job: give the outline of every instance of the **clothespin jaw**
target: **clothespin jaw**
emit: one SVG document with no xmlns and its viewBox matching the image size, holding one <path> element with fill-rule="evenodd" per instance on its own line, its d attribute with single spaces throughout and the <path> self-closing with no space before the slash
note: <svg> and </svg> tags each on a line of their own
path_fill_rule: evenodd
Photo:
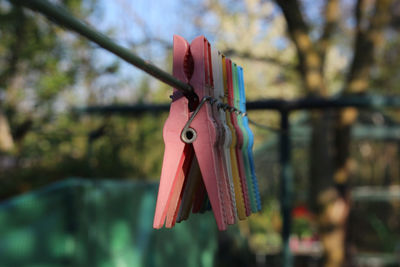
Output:
<svg viewBox="0 0 400 267">
<path fill-rule="evenodd" d="M 205 196 L 205 190 L 202 181 L 201 173 L 198 164 L 196 157 L 194 156 L 192 160 L 190 169 L 184 184 L 184 188 L 182 194 L 182 200 L 179 208 L 179 212 L 175 222 L 179 222 L 178 223 L 184 220 L 188 219 L 191 210 L 194 205 L 196 196 L 198 193 L 203 200 Z M 202 192 L 197 192 L 200 191 Z"/>
</svg>

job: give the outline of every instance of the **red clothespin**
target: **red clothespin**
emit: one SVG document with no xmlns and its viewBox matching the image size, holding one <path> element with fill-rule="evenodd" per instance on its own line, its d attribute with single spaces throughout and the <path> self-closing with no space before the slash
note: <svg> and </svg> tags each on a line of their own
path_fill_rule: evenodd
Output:
<svg viewBox="0 0 400 267">
<path fill-rule="evenodd" d="M 164 158 L 153 226 L 160 229 L 163 225 L 166 217 L 171 219 L 167 227 L 172 227 L 178 213 L 185 179 L 188 175 L 193 159 L 193 150 L 196 156 L 208 197 L 219 229 L 224 231 L 231 220 L 232 213 L 227 210 L 226 205 L 230 206 L 229 199 L 229 191 L 221 173 L 221 161 L 218 157 L 218 129 L 213 114 L 209 91 L 212 84 L 212 77 L 210 47 L 208 41 L 202 36 L 195 39 L 190 46 L 182 37 L 174 36 L 174 68 L 173 75 L 184 82 L 190 82 L 200 102 L 194 111 L 189 110 L 188 100 L 179 93 L 175 88 L 169 116 L 164 126 L 163 135 L 165 146 Z"/>
</svg>

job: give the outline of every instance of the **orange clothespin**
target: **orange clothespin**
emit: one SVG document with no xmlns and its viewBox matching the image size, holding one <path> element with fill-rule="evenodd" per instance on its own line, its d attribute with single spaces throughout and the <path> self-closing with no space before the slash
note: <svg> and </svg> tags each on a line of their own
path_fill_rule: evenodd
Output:
<svg viewBox="0 0 400 267">
<path fill-rule="evenodd" d="M 234 221 L 233 214 L 229 200 L 229 189 L 226 178 L 222 173 L 221 166 L 222 161 L 219 157 L 218 147 L 219 143 L 218 137 L 219 133 L 218 126 L 213 115 L 213 108 L 210 102 L 211 98 L 209 94 L 212 83 L 211 49 L 207 40 L 202 36 L 195 39 L 190 46 L 182 37 L 174 36 L 174 49 L 173 72 L 174 76 L 183 81 L 191 84 L 200 102 L 194 105 L 195 110 L 189 110 L 189 102 L 178 90 L 174 89 L 169 116 L 164 126 L 163 135 L 165 146 L 164 158 L 153 226 L 155 228 L 161 228 L 167 216 L 167 222 L 166 227 L 172 227 L 178 215 L 183 194 L 184 183 L 189 174 L 195 154 L 207 194 L 219 229 L 224 231 L 228 224 Z"/>
<path fill-rule="evenodd" d="M 231 160 L 231 164 L 233 179 L 236 201 L 237 212 L 239 220 L 243 220 L 247 218 L 246 211 L 246 207 L 244 199 L 244 193 L 242 189 L 241 180 L 236 153 L 237 136 L 235 128 L 232 121 L 232 117 L 228 108 L 226 114 L 226 121 L 231 133 L 231 140 L 229 149 Z M 225 56 L 221 55 L 221 64 L 223 84 L 223 90 L 224 94 L 223 99 L 224 106 L 229 105 L 230 102 L 229 97 L 229 93 L 227 81 L 228 81 L 227 69 L 226 67 L 227 65 Z"/>
</svg>

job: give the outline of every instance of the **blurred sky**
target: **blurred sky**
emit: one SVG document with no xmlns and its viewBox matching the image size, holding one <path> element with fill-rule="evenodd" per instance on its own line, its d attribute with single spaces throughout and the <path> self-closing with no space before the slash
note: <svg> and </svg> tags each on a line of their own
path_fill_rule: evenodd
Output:
<svg viewBox="0 0 400 267">
<path fill-rule="evenodd" d="M 192 23 L 184 23 L 185 14 L 180 14 L 181 7 L 179 1 L 139 0 L 116 0 L 114 1 L 100 0 L 99 5 L 102 11 L 101 15 L 94 14 L 90 19 L 94 27 L 104 33 L 111 30 L 110 34 L 118 44 L 128 47 L 133 43 L 135 44 L 144 42 L 148 36 L 156 37 L 172 45 L 172 39 L 174 34 L 178 34 L 190 39 L 193 34 Z M 153 61 L 156 64 L 162 64 L 166 56 L 166 51 L 164 46 L 158 42 L 153 41 L 143 49 L 139 48 L 137 52 L 140 57 Z M 123 68 L 123 74 L 136 75 L 139 71 L 130 65 L 124 63 Z M 115 56 L 103 50 L 99 50 L 99 58 L 106 61 L 115 59 Z"/>
<path fill-rule="evenodd" d="M 189 18 L 190 12 L 181 5 L 185 1 L 135 0 L 117 0 L 113 1 L 103 0 L 99 0 L 97 4 L 100 10 L 94 13 L 87 19 L 94 28 L 110 37 L 117 43 L 128 48 L 132 48 L 132 44 L 140 44 L 146 41 L 146 38 L 151 37 L 156 38 L 163 41 L 152 41 L 138 47 L 133 51 L 142 58 L 150 61 L 167 72 L 171 72 L 172 66 L 165 64 L 170 47 L 165 46 L 172 46 L 173 34 L 181 35 L 190 40 L 200 34 L 194 27 L 191 19 Z M 109 64 L 117 60 L 120 62 L 120 70 L 111 76 L 101 77 L 98 80 L 99 87 L 112 81 L 122 84 L 117 93 L 114 88 L 110 88 L 108 95 L 105 99 L 124 99 L 130 102 L 135 101 L 135 89 L 139 87 L 143 75 L 149 76 L 131 65 L 119 59 L 114 55 L 103 49 L 100 48 L 95 50 L 96 64 L 101 65 Z M 158 81 L 154 79 L 149 79 L 152 85 L 157 85 Z M 123 80 L 130 81 L 123 84 Z M 151 86 L 155 88 L 158 86 Z"/>
<path fill-rule="evenodd" d="M 178 34 L 190 41 L 196 36 L 204 34 L 213 45 L 219 41 L 218 30 L 215 28 L 219 20 L 206 12 L 200 13 L 204 8 L 204 0 L 172 0 L 168 1 L 154 0 L 98 0 L 98 5 L 100 12 L 95 12 L 88 18 L 93 27 L 111 37 L 115 42 L 131 49 L 133 44 L 140 44 L 146 42 L 146 45 L 136 46 L 135 53 L 141 57 L 152 62 L 167 72 L 171 72 L 172 66 L 165 62 L 172 45 L 173 35 Z M 117 92 L 114 88 L 109 88 L 107 97 L 103 99 L 123 99 L 133 102 L 135 98 L 135 89 L 139 87 L 142 77 L 151 77 L 129 64 L 120 60 L 120 71 L 115 74 L 99 78 L 98 88 L 111 81 L 122 84 Z M 303 0 L 302 2 L 306 17 L 313 25 L 321 25 L 321 13 L 323 9 L 322 1 Z M 96 49 L 96 64 L 108 64 L 119 59 L 103 49 Z M 234 10 L 246 10 L 242 1 L 230 1 L 228 6 Z M 283 34 L 282 38 L 275 38 L 274 45 L 283 49 L 287 47 L 287 39 Z M 195 17 L 201 15 L 206 24 L 201 27 L 195 24 Z M 321 27 L 317 26 L 313 28 L 311 34 L 315 39 L 320 33 Z M 267 19 L 265 24 L 260 30 L 263 37 L 268 30 L 269 24 Z M 156 89 L 158 81 L 150 78 L 151 87 Z M 155 38 L 158 40 L 145 41 L 149 37 Z M 280 13 L 280 9 L 276 7 L 274 12 Z M 245 72 L 252 71 L 246 68 Z M 127 81 L 126 84 L 120 81 Z M 224 0 L 219 0 L 226 4 Z"/>
</svg>

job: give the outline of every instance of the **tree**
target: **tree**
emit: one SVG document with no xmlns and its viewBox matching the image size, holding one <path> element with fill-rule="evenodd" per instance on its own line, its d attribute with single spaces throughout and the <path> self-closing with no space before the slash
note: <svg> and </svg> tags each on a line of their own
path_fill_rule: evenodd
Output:
<svg viewBox="0 0 400 267">
<path fill-rule="evenodd" d="M 70 116 L 66 116 L 61 112 L 70 105 L 76 103 L 77 94 L 72 92 L 78 91 L 77 85 L 84 80 L 87 89 L 91 89 L 93 83 L 98 75 L 108 71 L 107 67 L 99 66 L 93 61 L 94 51 L 89 42 L 78 38 L 50 23 L 42 16 L 34 13 L 18 5 L 13 5 L 9 1 L 1 0 L 0 5 L 0 115 L 0 170 L 2 186 L 2 197 L 17 193 L 13 188 L 28 187 L 21 183 L 22 176 L 27 174 L 29 169 L 35 170 L 37 175 L 31 175 L 37 180 L 28 182 L 43 184 L 46 171 L 44 165 L 56 161 L 63 154 L 60 150 L 60 137 L 74 137 L 67 135 L 78 128 L 73 125 L 74 119 Z M 66 0 L 62 3 L 80 17 L 84 17 L 94 12 L 96 8 L 95 1 Z"/>
<path fill-rule="evenodd" d="M 326 122 L 326 118 L 320 114 L 313 114 L 313 141 L 311 145 L 311 178 L 311 203 L 316 203 L 313 209 L 317 212 L 321 237 L 325 250 L 326 266 L 340 266 L 344 264 L 345 256 L 345 243 L 346 221 L 349 209 L 347 184 L 350 173 L 349 165 L 350 137 L 351 124 L 356 120 L 357 113 L 355 109 L 346 108 L 341 111 L 336 121 L 335 130 L 335 146 L 330 142 L 328 132 L 323 130 L 330 127 Z M 276 0 L 286 18 L 288 33 L 296 47 L 299 66 L 299 71 L 305 90 L 309 95 L 328 96 L 328 93 L 324 70 L 327 52 L 332 44 L 332 39 L 340 20 L 340 2 L 336 0 L 325 1 L 324 24 L 320 37 L 314 41 L 310 35 L 310 28 L 303 15 L 301 9 L 300 2 L 295 0 L 290 1 Z M 389 13 L 392 1 L 388 0 L 378 1 L 372 1 L 358 0 L 354 8 L 354 13 L 356 24 L 354 31 L 355 39 L 352 51 L 353 57 L 345 79 L 342 94 L 357 94 L 364 93 L 369 89 L 371 68 L 376 64 L 375 54 L 384 41 L 384 31 L 390 19 Z M 333 159 L 334 165 L 330 166 Z"/>
<path fill-rule="evenodd" d="M 18 144 L 34 125 L 33 121 L 39 118 L 43 120 L 49 119 L 48 115 L 61 92 L 72 87 L 78 78 L 79 72 L 86 65 L 84 61 L 87 57 L 80 58 L 72 53 L 68 46 L 73 46 L 85 49 L 88 55 L 88 43 L 82 42 L 72 38 L 65 33 L 60 36 L 55 33 L 60 30 L 45 22 L 43 18 L 36 16 L 19 6 L 11 4 L 7 1 L 1 0 L 0 5 L 0 32 L 2 40 L 0 47 L 1 52 L 0 61 L 0 90 L 2 97 L 0 101 L 0 145 L 2 154 L 17 149 Z M 82 14 L 89 11 L 82 7 L 82 1 L 65 1 L 65 4 L 78 13 Z"/>
<path fill-rule="evenodd" d="M 160 98 L 167 99 L 169 90 L 159 90 L 165 87 L 151 83 L 140 75 L 126 78 L 120 72 L 120 61 L 104 57 L 104 51 L 96 49 L 89 41 L 59 27 L 41 15 L 17 5 L 13 5 L 5 0 L 0 0 L 0 35 L 2 39 L 0 46 L 0 179 L 1 186 L 0 199 L 11 196 L 68 176 L 122 178 L 149 178 L 157 177 L 161 169 L 162 151 L 154 148 L 162 145 L 162 122 L 165 116 L 146 115 L 141 117 L 120 118 L 107 115 L 88 117 L 81 113 L 70 112 L 75 108 L 87 105 L 98 105 L 130 101 L 142 103 Z M 91 0 L 69 0 L 60 2 L 77 17 L 90 23 L 89 17 L 100 20 L 102 6 Z"/>
<path fill-rule="evenodd" d="M 369 1 L 365 0 L 349 1 L 330 0 L 322 1 L 277 0 L 273 1 L 225 1 L 207 0 L 196 10 L 200 15 L 196 17 L 195 23 L 203 32 L 209 30 L 212 37 L 219 40 L 218 44 L 221 50 L 237 59 L 252 71 L 246 77 L 247 87 L 258 96 L 278 95 L 283 91 L 296 96 L 327 97 L 335 95 L 364 94 L 383 77 L 395 85 L 395 77 L 387 78 L 388 71 L 381 71 L 386 67 L 376 57 L 382 50 L 385 39 L 393 40 L 396 34 L 391 32 L 398 24 L 398 20 L 394 19 L 393 0 Z M 350 176 L 350 129 L 357 116 L 357 111 L 347 107 L 337 114 L 330 111 L 312 112 L 311 118 L 313 130 L 309 152 L 310 163 L 309 202 L 311 208 L 317 215 L 321 240 L 324 244 L 326 266 L 341 266 L 345 259 L 345 237 L 347 216 L 349 211 L 348 190 L 348 180 Z M 370 75 L 373 68 L 380 75 Z M 286 23 L 287 34 L 281 30 Z"/>
</svg>

